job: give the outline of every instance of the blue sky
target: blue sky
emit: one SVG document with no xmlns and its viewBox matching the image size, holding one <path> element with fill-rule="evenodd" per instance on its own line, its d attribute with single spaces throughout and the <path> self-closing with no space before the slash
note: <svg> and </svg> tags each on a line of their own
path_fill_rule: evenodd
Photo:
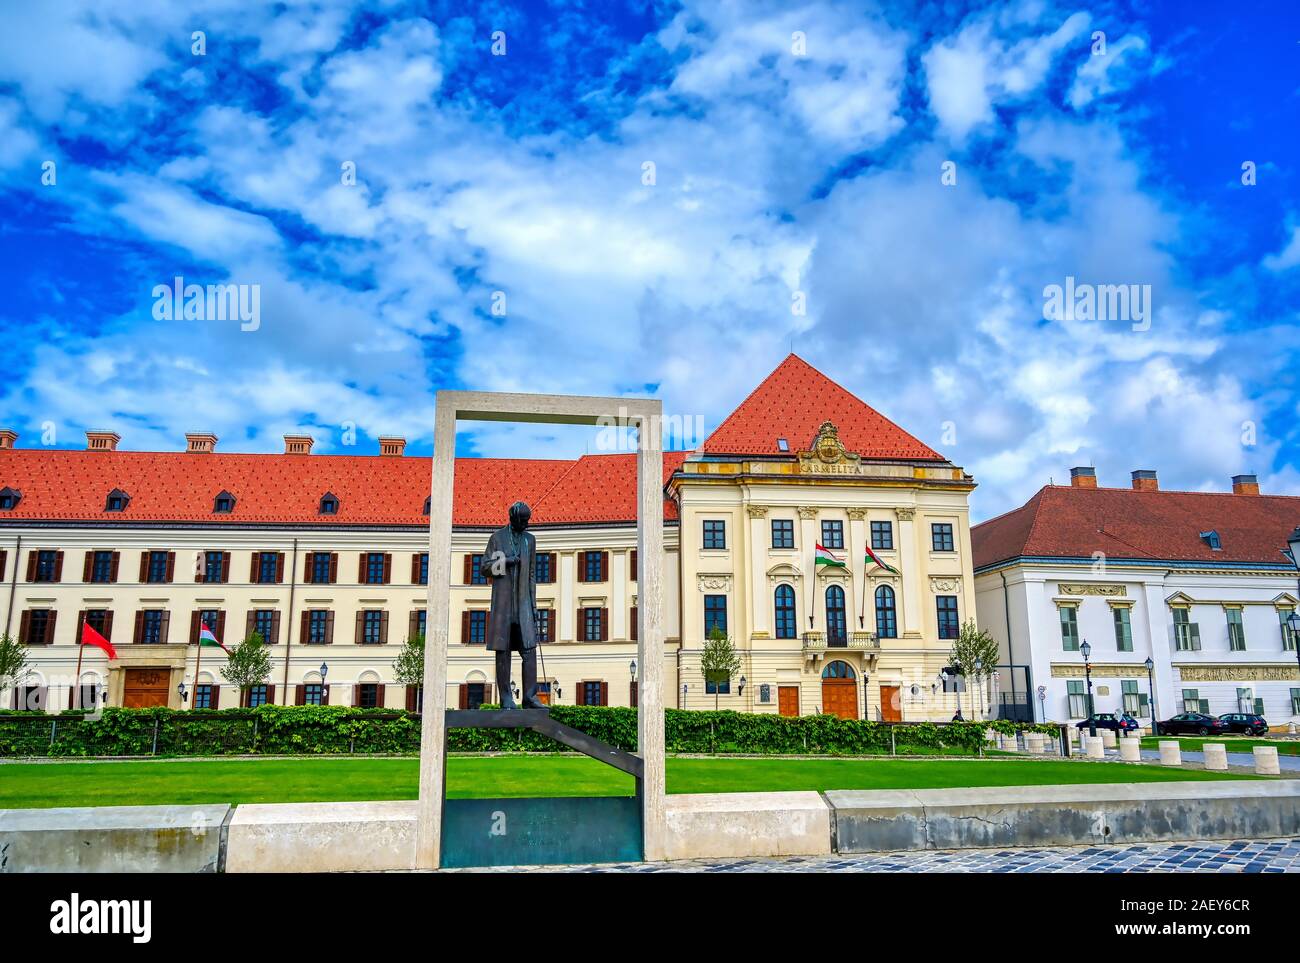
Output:
<svg viewBox="0 0 1300 963">
<path fill-rule="evenodd" d="M 1165 488 L 1224 490 L 1232 473 L 1257 472 L 1266 491 L 1299 494 L 1300 321 L 1300 9 L 1290 0 L 1067 3 L 412 3 L 55 0 L 35 5 L 0 0 L 0 274 L 3 278 L 0 421 L 21 431 L 20 445 L 82 446 L 85 428 L 115 428 L 128 449 L 177 449 L 186 430 L 215 430 L 223 450 L 278 451 L 284 432 L 312 432 L 320 452 L 374 452 L 379 434 L 407 435 L 412 453 L 429 451 L 434 388 L 660 395 L 668 411 L 711 429 L 791 348 L 977 476 L 976 516 L 1003 512 L 1073 465 L 1095 463 L 1102 484 L 1125 485 L 1132 468 L 1157 468 Z M 194 284 L 258 284 L 261 327 L 216 320 L 155 320 L 153 289 L 179 275 Z M 1044 319 L 1044 288 L 1069 278 L 1093 285 L 1151 285 L 1151 322 Z M 571 456 L 593 445 L 591 435 L 483 425 L 460 440 L 465 453 Z M 204 31 L 207 52 L 193 53 L 192 32 Z"/>
</svg>

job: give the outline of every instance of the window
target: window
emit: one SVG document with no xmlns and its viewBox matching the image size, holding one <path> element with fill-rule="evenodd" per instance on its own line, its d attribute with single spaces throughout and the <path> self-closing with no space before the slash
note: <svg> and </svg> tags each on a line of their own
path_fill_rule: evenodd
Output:
<svg viewBox="0 0 1300 963">
<path fill-rule="evenodd" d="M 776 549 L 794 549 L 793 521 L 789 519 L 774 519 L 771 523 L 771 548 Z"/>
<path fill-rule="evenodd" d="M 706 694 L 730 694 L 730 679 L 720 683 L 716 683 L 706 680 L 705 685 L 705 690 Z"/>
<path fill-rule="evenodd" d="M 1117 651 L 1124 652 L 1132 652 L 1133 650 L 1130 610 L 1127 606 L 1115 606 L 1113 610 L 1113 617 Z"/>
<path fill-rule="evenodd" d="M 955 552 L 955 546 L 953 532 L 953 525 L 949 523 L 932 523 L 932 549 L 936 552 Z"/>
<path fill-rule="evenodd" d="M 213 687 L 211 684 L 199 684 L 194 687 L 193 700 L 193 709 L 210 709 L 214 708 L 212 703 Z"/>
<path fill-rule="evenodd" d="M 89 624 L 93 629 L 101 635 L 107 638 L 111 633 L 111 623 L 109 610 L 99 609 L 85 611 L 85 622 Z"/>
<path fill-rule="evenodd" d="M 226 553 L 219 551 L 208 551 L 204 553 L 202 581 L 206 583 L 217 583 L 224 582 L 225 561 Z"/>
<path fill-rule="evenodd" d="M 1063 605 L 1058 608 L 1063 651 L 1079 651 L 1080 642 L 1077 618 L 1077 608 L 1072 605 Z"/>
<path fill-rule="evenodd" d="M 375 683 L 360 683 L 357 687 L 357 706 L 363 708 L 374 708 L 379 707 L 379 686 Z"/>
<path fill-rule="evenodd" d="M 56 617 L 54 610 L 46 609 L 33 609 L 24 613 L 23 621 L 26 625 L 25 631 L 20 630 L 20 641 L 28 645 L 47 645 L 53 643 L 53 633 Z"/>
<path fill-rule="evenodd" d="M 310 573 L 310 581 L 314 584 L 327 584 L 333 581 L 332 574 L 334 570 L 333 554 L 326 552 L 317 552 L 312 554 Z"/>
<path fill-rule="evenodd" d="M 308 611 L 308 630 L 306 644 L 329 644 L 329 610 L 316 609 Z"/>
<path fill-rule="evenodd" d="M 779 451 L 784 452 L 789 452 L 789 444 L 787 439 L 782 437 L 777 439 L 777 446 Z"/>
<path fill-rule="evenodd" d="M 1148 715 L 1148 696 L 1139 692 L 1137 680 L 1121 680 L 1122 704 L 1122 710 L 1135 717 L 1140 717 Z"/>
<path fill-rule="evenodd" d="M 1252 688 L 1239 688 L 1236 689 L 1236 701 L 1237 711 L 1241 713 L 1250 713 L 1258 711 L 1262 715 L 1262 709 L 1256 710 L 1257 701 L 1254 697 Z"/>
<path fill-rule="evenodd" d="M 725 634 L 727 630 L 727 599 L 725 595 L 707 595 L 704 599 L 704 637 L 708 638 L 715 627 Z"/>
<path fill-rule="evenodd" d="M 847 642 L 847 635 L 845 605 L 845 593 L 839 585 L 832 585 L 827 588 L 825 596 L 826 614 L 827 640 L 829 645 L 844 646 Z"/>
<path fill-rule="evenodd" d="M 604 634 L 604 609 L 600 607 L 584 607 L 582 612 L 581 641 L 602 641 Z"/>
<path fill-rule="evenodd" d="M 268 686 L 263 684 L 250 687 L 248 693 L 248 707 L 253 708 L 267 704 L 269 700 Z"/>
<path fill-rule="evenodd" d="M 1209 714 L 1209 704 L 1208 700 L 1198 698 L 1200 697 L 1197 689 L 1182 689 L 1183 712 L 1188 713 L 1192 713 Z"/>
<path fill-rule="evenodd" d="M 712 549 L 722 550 L 726 548 L 725 531 L 725 522 L 721 520 L 703 520 L 703 539 L 702 548 L 707 550 Z"/>
<path fill-rule="evenodd" d="M 1069 717 L 1080 719 L 1088 717 L 1087 696 L 1085 690 L 1085 682 L 1080 680 L 1067 680 L 1067 696 Z"/>
<path fill-rule="evenodd" d="M 582 581 L 589 582 L 604 582 L 604 554 L 600 552 L 590 551 L 583 553 L 583 564 Z"/>
<path fill-rule="evenodd" d="M 1238 608 L 1227 608 L 1226 613 L 1229 647 L 1231 651 L 1245 651 L 1246 643 L 1242 618 L 1242 610 Z"/>
<path fill-rule="evenodd" d="M 893 542 L 892 523 L 888 521 L 871 521 L 871 545 L 874 550 L 892 550 L 894 546 Z"/>
<path fill-rule="evenodd" d="M 844 548 L 843 531 L 843 522 L 838 520 L 823 520 L 821 524 L 821 544 L 824 548 L 833 549 L 840 549 Z"/>
<path fill-rule="evenodd" d="M 303 704 L 310 705 L 323 705 L 324 689 L 323 684 L 317 683 L 308 683 L 303 685 Z"/>
<path fill-rule="evenodd" d="M 780 639 L 796 639 L 796 608 L 795 593 L 792 587 L 788 585 L 779 585 L 775 591 L 775 638 Z"/>
<path fill-rule="evenodd" d="M 255 569 L 255 582 L 263 584 L 272 584 L 278 582 L 279 560 L 279 554 L 275 552 L 257 552 L 257 563 Z"/>
<path fill-rule="evenodd" d="M 366 610 L 362 613 L 362 629 L 360 643 L 370 645 L 381 644 L 383 640 L 383 617 L 384 613 L 380 610 Z"/>
<path fill-rule="evenodd" d="M 1292 715 L 1300 715 L 1300 688 L 1290 688 L 1291 708 Z"/>
<path fill-rule="evenodd" d="M 319 514 L 324 515 L 337 515 L 339 508 L 339 500 L 333 494 L 328 493 L 321 498 L 319 508 Z"/>
<path fill-rule="evenodd" d="M 594 706 L 600 706 L 605 704 L 605 683 L 598 681 L 583 681 L 580 686 L 581 705 Z"/>
<path fill-rule="evenodd" d="M 416 566 L 416 575 L 415 584 L 428 585 L 428 552 L 419 554 Z"/>
<path fill-rule="evenodd" d="M 145 610 L 140 613 L 140 644 L 160 644 L 163 640 L 164 610 Z"/>
<path fill-rule="evenodd" d="M 1217 531 L 1213 530 L 1199 533 L 1199 536 L 1206 545 L 1212 550 L 1217 551 L 1221 551 L 1221 540 Z"/>
<path fill-rule="evenodd" d="M 488 579 L 483 574 L 481 570 L 483 554 L 473 554 L 469 556 L 468 577 L 465 584 L 478 585 L 483 585 L 488 584 Z"/>
<path fill-rule="evenodd" d="M 487 610 L 476 610 L 469 613 L 469 644 L 485 644 L 486 638 Z"/>
<path fill-rule="evenodd" d="M 388 584 L 388 560 L 386 554 L 381 552 L 371 552 L 365 554 L 364 579 L 364 584 Z"/>
<path fill-rule="evenodd" d="M 113 581 L 113 551 L 95 551 L 93 554 L 89 581 L 97 583 L 108 583 Z"/>
<path fill-rule="evenodd" d="M 546 643 L 555 641 L 555 633 L 554 629 L 555 621 L 555 614 L 554 610 L 549 609 L 539 610 L 536 629 L 539 641 Z"/>
<path fill-rule="evenodd" d="M 430 514 L 431 496 L 427 496 L 423 503 L 422 514 L 426 516 Z"/>
<path fill-rule="evenodd" d="M 1201 643 L 1198 624 L 1189 622 L 1189 611 L 1186 607 L 1173 608 L 1173 619 L 1176 649 L 1180 651 L 1200 651 Z"/>
<path fill-rule="evenodd" d="M 275 620 L 276 612 L 272 610 L 255 610 L 253 614 L 252 631 L 258 633 L 265 644 L 272 644 L 276 643 Z"/>
<path fill-rule="evenodd" d="M 130 500 L 128 494 L 116 489 L 111 492 L 107 496 L 104 510 L 107 512 L 121 512 L 125 510 Z"/>
<path fill-rule="evenodd" d="M 170 553 L 163 551 L 149 551 L 147 555 L 147 568 L 145 581 L 151 583 L 163 583 L 168 581 L 169 559 Z"/>
<path fill-rule="evenodd" d="M 229 492 L 223 491 L 215 497 L 214 502 L 213 513 L 232 513 L 235 505 L 235 499 Z"/>
<path fill-rule="evenodd" d="M 426 637 L 427 615 L 427 609 L 419 609 L 414 612 L 414 617 L 412 626 L 415 635 L 422 637 Z"/>
<path fill-rule="evenodd" d="M 0 510 L 11 510 L 15 508 L 21 499 L 21 493 L 9 487 L 0 490 Z"/>
<path fill-rule="evenodd" d="M 875 598 L 877 636 L 881 638 L 898 638 L 896 611 L 895 594 L 892 588 L 886 585 L 881 585 L 876 589 Z"/>
<path fill-rule="evenodd" d="M 41 582 L 54 582 L 59 581 L 60 571 L 60 552 L 53 550 L 41 550 L 36 553 L 35 573 L 32 581 Z"/>
<path fill-rule="evenodd" d="M 540 553 L 535 556 L 535 581 L 540 584 L 548 584 L 554 582 L 554 555 L 551 553 Z"/>
<path fill-rule="evenodd" d="M 958 600 L 956 596 L 937 596 L 936 600 L 938 624 L 938 638 L 945 640 L 956 640 L 959 636 Z"/>
</svg>

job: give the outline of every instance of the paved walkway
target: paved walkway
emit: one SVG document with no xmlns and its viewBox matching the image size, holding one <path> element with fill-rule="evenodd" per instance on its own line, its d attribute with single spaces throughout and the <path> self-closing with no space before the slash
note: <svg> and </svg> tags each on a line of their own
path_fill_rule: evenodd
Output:
<svg viewBox="0 0 1300 963">
<path fill-rule="evenodd" d="M 753 859 L 701 860 L 550 867 L 524 867 L 521 871 L 574 872 L 746 872 L 751 873 L 808 872 L 1005 873 L 1074 873 L 1078 872 L 1145 873 L 1152 872 L 1249 873 L 1300 873 L 1300 838 L 1239 841 L 1201 841 L 1161 844 L 1137 844 L 1129 846 L 923 852 Z M 519 872 L 520 868 L 458 871 Z"/>
<path fill-rule="evenodd" d="M 1253 772 L 1255 763 L 1253 752 L 1226 752 L 1226 758 L 1229 766 L 1237 766 L 1246 768 Z M 1291 771 L 1300 772 L 1300 756 L 1278 753 L 1279 767 L 1282 771 Z M 1204 760 L 1204 752 L 1183 749 L 1181 753 L 1182 761 L 1203 764 Z M 1141 754 L 1144 759 L 1149 759 L 1159 760 L 1159 751 L 1155 749 L 1142 749 Z M 1107 758 L 1111 758 L 1111 753 L 1108 749 Z M 1117 750 L 1114 757 L 1118 758 Z"/>
</svg>

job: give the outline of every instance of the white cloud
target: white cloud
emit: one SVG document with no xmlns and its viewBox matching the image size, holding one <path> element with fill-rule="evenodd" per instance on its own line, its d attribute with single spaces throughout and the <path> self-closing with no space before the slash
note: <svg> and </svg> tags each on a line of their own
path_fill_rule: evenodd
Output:
<svg viewBox="0 0 1300 963">
<path fill-rule="evenodd" d="M 1275 253 L 1264 257 L 1262 263 L 1267 270 L 1274 272 L 1282 272 L 1300 265 L 1300 221 L 1290 226 L 1290 237 L 1281 250 Z"/>
</svg>

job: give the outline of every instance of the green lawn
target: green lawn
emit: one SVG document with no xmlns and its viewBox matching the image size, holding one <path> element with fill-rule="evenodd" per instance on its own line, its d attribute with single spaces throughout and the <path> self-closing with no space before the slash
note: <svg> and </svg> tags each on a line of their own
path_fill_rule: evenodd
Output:
<svg viewBox="0 0 1300 963">
<path fill-rule="evenodd" d="M 1158 738 L 1144 737 L 1142 741 L 1142 748 L 1157 749 L 1159 741 L 1173 739 L 1180 741 L 1182 750 L 1191 751 L 1200 751 L 1206 742 L 1217 743 L 1224 743 L 1228 752 L 1237 752 L 1250 753 L 1255 746 L 1275 746 L 1280 755 L 1300 755 L 1300 740 L 1273 740 L 1235 736 L 1201 737 L 1163 736 Z"/>
<path fill-rule="evenodd" d="M 298 759 L 11 764 L 0 766 L 0 808 L 36 808 L 82 806 L 412 799 L 417 797 L 417 759 L 308 758 Z M 930 788 L 1085 783 L 1127 783 L 1245 777 L 1153 766 L 1061 761 L 945 761 L 726 759 L 671 758 L 666 762 L 669 793 L 852 789 Z M 501 757 L 451 757 L 447 763 L 450 797 L 573 796 L 631 795 L 632 778 L 591 759 L 568 756 L 505 756 Z"/>
</svg>

